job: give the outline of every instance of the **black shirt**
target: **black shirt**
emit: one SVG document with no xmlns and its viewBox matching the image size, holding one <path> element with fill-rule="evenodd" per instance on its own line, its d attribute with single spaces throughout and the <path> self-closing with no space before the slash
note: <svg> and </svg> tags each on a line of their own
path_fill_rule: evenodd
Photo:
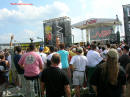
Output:
<svg viewBox="0 0 130 97">
<path fill-rule="evenodd" d="M 126 66 L 129 62 L 130 64 L 130 57 L 128 55 L 124 54 L 119 58 L 119 62 L 121 66 L 123 66 L 124 69 L 126 69 Z"/>
<path fill-rule="evenodd" d="M 3 66 L 3 70 L 0 70 L 0 85 L 4 83 L 5 81 L 6 83 L 6 75 L 8 72 L 8 67 L 6 66 L 6 62 L 5 61 L 1 61 L 0 64 L 1 69 Z"/>
<path fill-rule="evenodd" d="M 90 84 L 96 86 L 97 88 L 97 94 L 98 92 L 97 97 L 121 97 L 122 95 L 122 86 L 125 85 L 126 85 L 126 77 L 124 71 L 120 68 L 117 80 L 117 85 L 113 85 L 111 84 L 106 80 L 103 81 L 101 78 L 101 73 L 102 69 L 99 67 L 98 67 L 93 75 L 91 79 Z"/>
<path fill-rule="evenodd" d="M 20 74 L 24 74 L 24 70 L 22 69 L 18 63 L 22 55 L 16 54 L 14 57 L 14 62 L 16 69 L 19 75 Z"/>
<path fill-rule="evenodd" d="M 43 70 L 41 78 L 41 81 L 45 83 L 46 93 L 46 97 L 60 97 L 65 95 L 65 93 L 64 86 L 69 84 L 69 79 L 68 81 L 67 77 L 64 72 L 60 69 L 56 67 L 50 67 L 48 68 L 44 70 Z"/>
</svg>

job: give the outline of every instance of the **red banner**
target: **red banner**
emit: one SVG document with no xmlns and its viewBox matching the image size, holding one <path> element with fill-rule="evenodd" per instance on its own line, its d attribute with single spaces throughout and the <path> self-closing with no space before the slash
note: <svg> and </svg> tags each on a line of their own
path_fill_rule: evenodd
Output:
<svg viewBox="0 0 130 97">
<path fill-rule="evenodd" d="M 94 38 L 100 37 L 98 38 L 109 36 L 111 34 L 111 30 L 105 30 L 101 31 L 101 33 L 97 32 L 96 33 L 94 36 L 91 37 Z"/>
</svg>

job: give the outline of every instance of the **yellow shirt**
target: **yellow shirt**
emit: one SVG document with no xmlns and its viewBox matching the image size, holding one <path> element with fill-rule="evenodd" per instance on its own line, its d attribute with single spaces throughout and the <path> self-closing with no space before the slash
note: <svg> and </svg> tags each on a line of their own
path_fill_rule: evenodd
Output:
<svg viewBox="0 0 130 97">
<path fill-rule="evenodd" d="M 77 55 L 77 54 L 71 51 L 69 51 L 70 56 L 72 57 L 76 55 Z"/>
</svg>

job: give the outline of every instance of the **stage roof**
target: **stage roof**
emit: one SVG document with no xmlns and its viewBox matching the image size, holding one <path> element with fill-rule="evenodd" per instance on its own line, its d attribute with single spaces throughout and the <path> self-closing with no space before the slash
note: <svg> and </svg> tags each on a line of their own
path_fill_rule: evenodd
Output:
<svg viewBox="0 0 130 97">
<path fill-rule="evenodd" d="M 110 26 L 117 25 L 121 25 L 121 22 L 119 20 L 115 19 L 111 19 L 99 18 L 93 18 L 86 20 L 73 24 L 72 27 L 73 28 L 85 29 L 94 27 L 103 26 Z"/>
</svg>

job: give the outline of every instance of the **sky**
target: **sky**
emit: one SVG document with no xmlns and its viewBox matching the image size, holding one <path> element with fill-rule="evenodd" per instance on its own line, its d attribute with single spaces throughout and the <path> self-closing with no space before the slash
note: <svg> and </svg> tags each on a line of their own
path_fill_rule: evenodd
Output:
<svg viewBox="0 0 130 97">
<path fill-rule="evenodd" d="M 41 41 L 36 37 L 43 37 L 43 21 L 47 19 L 50 19 L 59 17 L 63 16 L 67 16 L 71 18 L 71 23 L 73 24 L 87 19 L 94 18 L 116 18 L 116 13 L 123 24 L 123 10 L 122 5 L 129 4 L 130 4 L 130 0 L 0 0 L 0 43 L 9 43 L 11 34 L 12 35 L 14 35 L 14 42 L 20 42 L 18 43 L 26 42 L 30 42 L 29 38 L 34 38 L 34 41 Z M 81 37 L 81 31 L 79 30 L 73 30 L 72 33 L 73 33 L 75 38 L 75 42 L 80 42 L 82 39 L 78 37 Z M 31 5 L 12 5 L 9 3 L 24 3 L 33 4 Z M 121 34 L 125 33 L 124 32 L 123 28 L 124 28 L 122 24 L 122 30 Z M 85 39 L 85 34 L 84 37 Z"/>
</svg>

